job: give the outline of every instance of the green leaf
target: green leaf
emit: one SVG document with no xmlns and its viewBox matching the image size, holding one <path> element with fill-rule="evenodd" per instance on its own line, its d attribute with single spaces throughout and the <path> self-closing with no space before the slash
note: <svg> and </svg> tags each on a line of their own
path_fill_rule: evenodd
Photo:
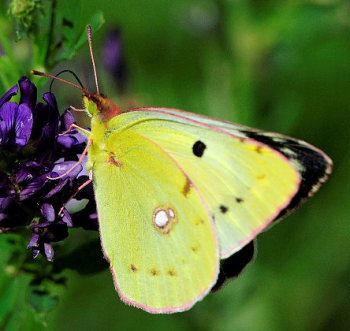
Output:
<svg viewBox="0 0 350 331">
<path fill-rule="evenodd" d="M 29 303 L 37 313 L 47 313 L 53 310 L 57 305 L 59 301 L 59 296 L 57 295 L 51 294 L 49 291 L 44 288 L 42 284 L 38 285 L 31 285 L 28 289 L 28 301 Z"/>
<path fill-rule="evenodd" d="M 38 314 L 34 312 L 26 302 L 25 299 L 25 293 L 30 277 L 29 275 L 18 274 L 14 277 L 10 275 L 14 272 L 5 272 L 9 270 L 9 265 L 4 268 L 2 264 L 1 269 L 6 271 L 1 274 L 0 281 L 1 286 L 0 289 L 0 330 L 11 331 L 17 331 L 24 330 L 29 331 L 33 330 L 38 331 L 42 329 L 43 321 L 40 321 Z"/>
<path fill-rule="evenodd" d="M 64 60 L 71 59 L 83 45 L 87 44 L 87 35 L 85 27 L 81 30 L 77 38 L 76 39 L 71 36 L 69 37 L 71 41 L 69 42 L 71 43 L 69 48 L 65 51 L 58 57 L 57 62 L 60 62 Z M 100 29 L 104 22 L 104 19 L 103 14 L 101 11 L 97 11 L 89 20 L 88 19 L 86 25 L 90 24 L 94 33 Z"/>
<path fill-rule="evenodd" d="M 57 19 L 60 21 L 64 48 L 68 50 L 73 48 L 79 37 L 81 32 L 81 24 L 80 26 L 81 18 L 81 7 L 82 5 L 80 0 L 74 2 L 74 7 L 70 0 L 65 0 L 60 2 L 60 11 L 57 13 L 61 16 Z"/>
</svg>

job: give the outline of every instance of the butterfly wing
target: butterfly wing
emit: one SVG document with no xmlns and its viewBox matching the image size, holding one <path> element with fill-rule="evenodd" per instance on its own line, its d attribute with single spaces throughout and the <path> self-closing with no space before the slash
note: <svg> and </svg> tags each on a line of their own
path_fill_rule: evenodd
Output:
<svg viewBox="0 0 350 331">
<path fill-rule="evenodd" d="M 93 172 L 95 194 L 100 224 L 100 231 L 104 252 L 110 263 L 117 290 L 124 301 L 153 313 L 167 313 L 189 309 L 195 302 L 199 300 L 209 291 L 216 281 L 219 267 L 219 253 L 214 224 L 205 202 L 191 181 L 192 190 L 185 193 L 182 189 L 189 180 L 188 176 L 169 155 L 155 143 L 131 130 L 120 130 L 116 127 L 110 126 L 110 130 L 105 136 L 101 135 L 102 129 L 93 128 L 91 136 L 93 144 L 90 150 L 89 157 Z"/>
<path fill-rule="evenodd" d="M 243 247 L 273 221 L 285 214 L 287 210 L 298 205 L 311 192 L 315 192 L 330 170 L 330 159 L 312 146 L 304 142 L 289 138 L 287 143 L 282 143 L 288 139 L 280 135 L 262 132 L 245 127 L 195 114 L 175 110 L 158 108 L 144 108 L 130 111 L 110 120 L 110 127 L 133 132 L 153 141 L 182 167 L 189 178 L 183 185 L 182 190 L 187 195 L 195 186 L 207 202 L 214 219 L 219 238 L 221 258 L 226 258 Z M 314 173 L 312 181 L 304 175 Z M 319 173 L 314 172 L 319 168 Z M 288 147 L 294 145 L 294 149 Z"/>
</svg>

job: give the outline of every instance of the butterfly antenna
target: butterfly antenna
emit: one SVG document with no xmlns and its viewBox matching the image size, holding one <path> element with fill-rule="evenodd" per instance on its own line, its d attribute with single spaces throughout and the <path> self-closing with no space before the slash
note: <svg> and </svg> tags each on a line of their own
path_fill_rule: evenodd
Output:
<svg viewBox="0 0 350 331">
<path fill-rule="evenodd" d="M 38 71 L 32 69 L 31 74 L 38 76 L 41 76 L 50 78 L 54 80 L 58 80 L 59 81 L 67 84 L 79 89 L 85 93 L 83 94 L 89 94 L 89 92 L 84 88 L 83 87 L 66 80 L 55 76 L 53 75 Z"/>
<path fill-rule="evenodd" d="M 86 30 L 87 28 L 87 34 L 91 58 L 94 72 L 95 82 L 98 96 L 99 94 L 100 96 L 100 92 L 98 78 L 96 67 L 96 63 L 95 61 L 93 49 L 92 44 L 92 30 L 91 25 L 87 25 Z"/>
<path fill-rule="evenodd" d="M 86 89 L 85 88 L 76 73 L 71 70 L 67 69 L 61 71 L 55 75 L 56 78 L 60 75 L 66 72 L 68 72 L 73 75 L 75 79 L 76 79 L 78 83 L 81 87 L 82 89 Z M 49 90 L 51 94 L 53 84 L 55 80 L 53 79 L 52 78 L 49 89 Z"/>
</svg>

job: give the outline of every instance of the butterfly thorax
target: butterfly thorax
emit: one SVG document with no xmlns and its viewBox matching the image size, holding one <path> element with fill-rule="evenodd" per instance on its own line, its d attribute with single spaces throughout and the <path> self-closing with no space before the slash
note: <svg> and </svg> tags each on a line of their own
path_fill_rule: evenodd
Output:
<svg viewBox="0 0 350 331">
<path fill-rule="evenodd" d="M 108 98 L 98 94 L 93 93 L 84 95 L 84 101 L 88 112 L 91 116 L 98 115 L 101 122 L 108 122 L 112 118 L 122 113 L 121 108 L 115 104 Z"/>
<path fill-rule="evenodd" d="M 91 130 L 90 139 L 92 143 L 89 150 L 87 168 L 92 170 L 94 162 L 103 162 L 109 158 L 109 154 L 108 149 L 106 143 L 106 136 L 110 130 L 109 131 L 109 126 L 111 119 L 121 114 L 122 114 L 122 110 L 109 99 L 105 97 L 98 94 L 90 94 L 88 93 L 84 95 L 84 101 L 86 110 L 91 117 Z"/>
</svg>

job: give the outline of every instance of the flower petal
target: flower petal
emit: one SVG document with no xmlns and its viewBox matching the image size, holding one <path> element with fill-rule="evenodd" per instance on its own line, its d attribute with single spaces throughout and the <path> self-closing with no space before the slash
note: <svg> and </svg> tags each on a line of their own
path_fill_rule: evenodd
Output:
<svg viewBox="0 0 350 331">
<path fill-rule="evenodd" d="M 22 77 L 18 82 L 20 87 L 21 93 L 20 104 L 24 104 L 28 106 L 30 109 L 34 109 L 37 99 L 37 89 L 35 85 L 27 78 L 26 77 Z"/>
<path fill-rule="evenodd" d="M 18 109 L 16 121 L 15 125 L 16 139 L 16 144 L 22 147 L 26 145 L 30 137 L 32 131 L 33 123 L 33 119 L 32 112 L 28 105 L 24 104 L 20 104 Z"/>
<path fill-rule="evenodd" d="M 33 259 L 34 259 L 40 254 L 40 250 L 38 249 L 33 249 L 32 252 Z"/>
<path fill-rule="evenodd" d="M 43 98 L 51 108 L 56 109 L 58 109 L 57 102 L 55 97 L 53 93 L 48 92 L 44 94 Z"/>
<path fill-rule="evenodd" d="M 70 109 L 66 109 L 61 118 L 63 128 L 65 131 L 69 129 L 71 125 L 76 123 L 75 118 Z"/>
<path fill-rule="evenodd" d="M 55 173 L 59 175 L 59 176 L 62 175 L 71 169 L 77 162 L 78 161 L 63 161 L 65 162 L 56 163 L 52 170 L 52 173 Z M 80 165 L 73 169 L 67 176 L 71 178 L 75 178 L 80 173 L 82 169 L 82 165 L 80 163 Z"/>
<path fill-rule="evenodd" d="M 15 139 L 15 132 L 14 130 L 16 118 L 18 110 L 18 105 L 14 102 L 7 102 L 1 107 L 0 112 L 0 144 L 5 144 L 14 143 Z"/>
<path fill-rule="evenodd" d="M 39 234 L 35 233 L 32 236 L 32 237 L 27 247 L 28 249 L 30 248 L 39 247 Z"/>
<path fill-rule="evenodd" d="M 75 145 L 76 145 L 76 139 L 70 135 L 65 135 L 63 136 L 58 136 L 57 138 L 57 142 L 64 147 L 68 149 L 69 149 Z"/>
<path fill-rule="evenodd" d="M 5 210 L 12 204 L 14 200 L 14 196 L 9 196 L 1 198 L 0 199 L 0 212 L 1 212 Z"/>
<path fill-rule="evenodd" d="M 15 177 L 18 184 L 22 184 L 28 182 L 34 178 L 44 174 L 46 169 L 42 165 L 37 162 L 33 161 L 29 161 L 20 164 L 19 168 L 16 173 Z"/>
<path fill-rule="evenodd" d="M 32 181 L 30 182 L 21 190 L 20 195 L 20 201 L 26 200 L 27 199 L 31 197 L 40 191 L 50 180 L 48 179 L 46 174 L 36 178 Z"/>
<path fill-rule="evenodd" d="M 45 219 L 49 222 L 51 222 L 55 221 L 56 215 L 56 214 L 55 210 L 52 204 L 47 203 L 43 203 L 43 204 L 41 207 L 41 213 Z"/>
<path fill-rule="evenodd" d="M 10 90 L 5 93 L 5 95 L 1 98 L 0 99 L 0 107 L 6 102 L 8 102 L 12 97 L 13 96 L 17 94 L 18 92 L 18 86 L 16 85 L 14 86 L 10 89 Z"/>
<path fill-rule="evenodd" d="M 70 214 L 66 208 L 63 208 L 63 212 L 62 221 L 67 224 L 68 227 L 72 227 L 73 225 L 72 219 Z"/>
<path fill-rule="evenodd" d="M 44 196 L 44 199 L 49 199 L 58 193 L 68 184 L 68 185 L 71 184 L 71 178 L 69 177 L 65 177 L 64 179 L 56 180 L 57 185 Z"/>
<path fill-rule="evenodd" d="M 50 243 L 44 242 L 44 252 L 46 257 L 48 261 L 52 261 L 54 257 L 54 251 L 52 245 Z"/>
</svg>

